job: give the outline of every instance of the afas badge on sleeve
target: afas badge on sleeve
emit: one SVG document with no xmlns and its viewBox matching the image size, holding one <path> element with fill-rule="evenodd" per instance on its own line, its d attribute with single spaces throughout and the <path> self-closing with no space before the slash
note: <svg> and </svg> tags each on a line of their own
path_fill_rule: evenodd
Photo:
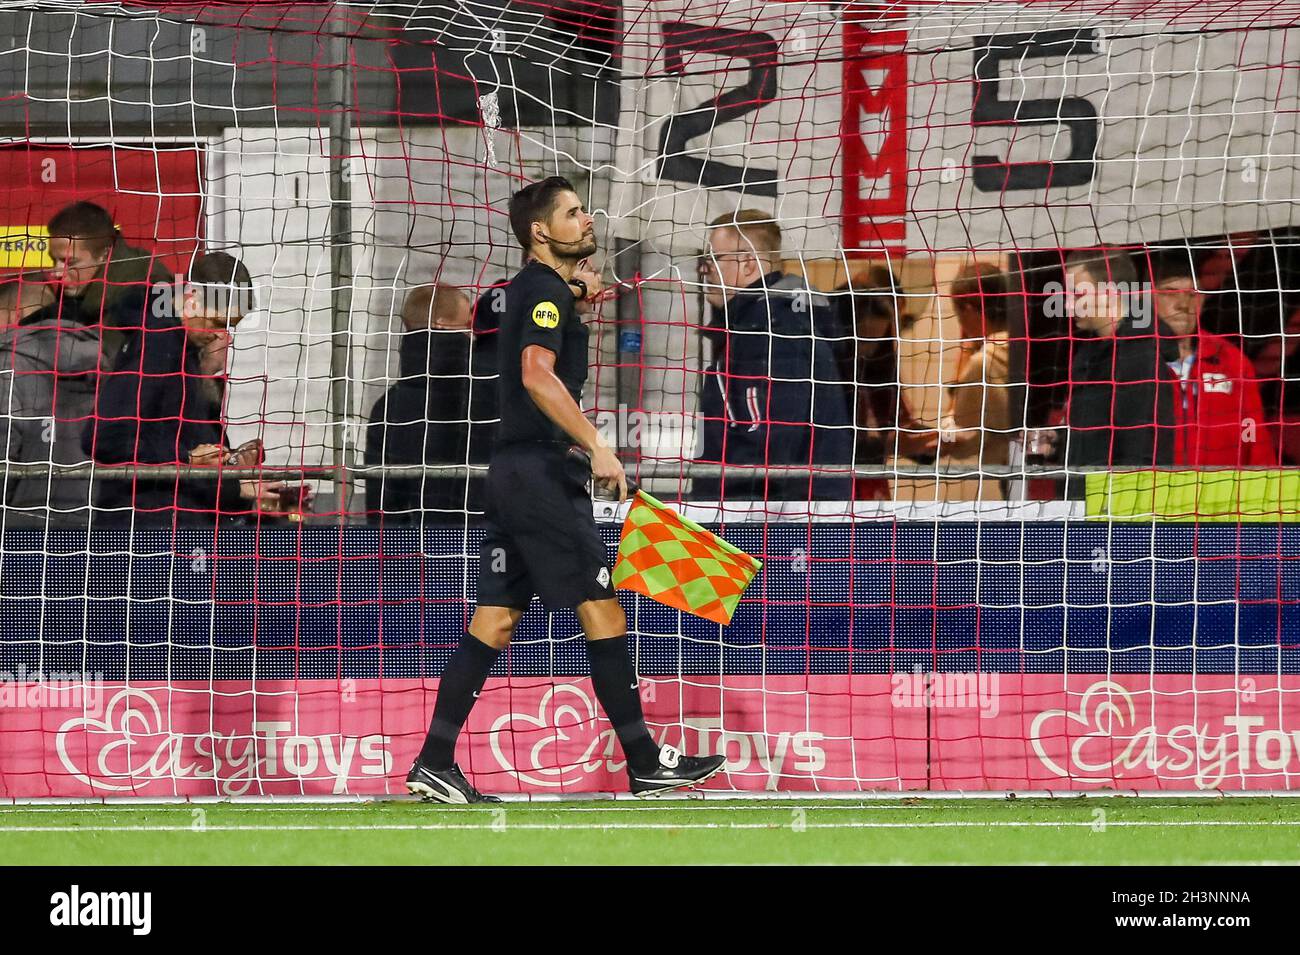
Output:
<svg viewBox="0 0 1300 955">
<path fill-rule="evenodd" d="M 560 321 L 560 312 L 556 305 L 548 300 L 536 305 L 532 312 L 532 319 L 535 324 L 546 329 L 552 329 L 557 327 Z"/>
</svg>

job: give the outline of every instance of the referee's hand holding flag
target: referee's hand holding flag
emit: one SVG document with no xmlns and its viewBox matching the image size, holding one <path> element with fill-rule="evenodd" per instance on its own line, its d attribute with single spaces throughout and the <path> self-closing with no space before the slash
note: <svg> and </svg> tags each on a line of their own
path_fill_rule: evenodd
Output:
<svg viewBox="0 0 1300 955">
<path fill-rule="evenodd" d="M 606 444 L 596 448 L 590 459 L 591 474 L 594 481 L 612 495 L 616 492 L 620 503 L 626 501 L 629 491 L 629 482 L 622 465 L 612 450 Z"/>
</svg>

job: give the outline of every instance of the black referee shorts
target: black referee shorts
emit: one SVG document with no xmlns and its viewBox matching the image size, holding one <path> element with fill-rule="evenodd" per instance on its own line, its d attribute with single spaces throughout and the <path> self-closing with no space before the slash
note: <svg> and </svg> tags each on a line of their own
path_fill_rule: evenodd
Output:
<svg viewBox="0 0 1300 955">
<path fill-rule="evenodd" d="M 548 610 L 574 607 L 586 601 L 613 598 L 615 594 L 605 546 L 598 533 L 589 492 L 590 468 L 584 457 L 570 456 L 565 446 L 535 443 L 510 445 L 495 451 L 488 471 L 485 534 L 481 548 L 477 604 L 525 610 L 536 593 Z"/>
</svg>

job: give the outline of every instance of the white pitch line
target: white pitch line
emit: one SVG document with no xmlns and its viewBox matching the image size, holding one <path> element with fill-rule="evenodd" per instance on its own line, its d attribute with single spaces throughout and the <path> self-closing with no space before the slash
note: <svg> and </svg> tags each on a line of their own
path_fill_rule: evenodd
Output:
<svg viewBox="0 0 1300 955">
<path fill-rule="evenodd" d="M 405 831 L 512 831 L 709 830 L 758 830 L 779 831 L 791 828 L 789 824 L 743 823 L 619 823 L 570 825 L 533 823 L 475 824 L 431 823 L 427 824 L 287 825 L 204 825 L 197 828 L 191 825 L 63 826 L 0 826 L 0 833 L 169 832 L 196 832 Z M 1094 828 L 1096 823 L 1089 821 L 1060 820 L 1056 821 L 1002 821 L 980 822 L 954 821 L 919 822 L 875 822 L 853 821 L 803 824 L 799 829 L 909 829 L 952 828 L 978 829 L 999 828 Z M 1104 828 L 1237 827 L 1300 827 L 1300 820 L 1273 821 L 1199 820 L 1192 821 L 1107 821 Z"/>
<path fill-rule="evenodd" d="M 711 790 L 657 797 L 656 802 L 686 804 L 722 801 L 780 802 L 791 801 L 850 802 L 901 801 L 954 803 L 965 802 L 1046 801 L 1061 803 L 1127 800 L 1158 802 L 1172 800 L 1222 801 L 1300 799 L 1300 789 L 1235 791 L 1231 790 L 993 790 L 987 791 L 858 790 L 773 792 Z M 340 808 L 340 804 L 354 806 L 408 802 L 409 795 L 395 792 L 389 794 L 334 796 L 180 796 L 14 797 L 0 801 L 0 809 L 11 806 L 82 806 L 109 807 L 221 805 Z M 630 793 L 557 792 L 523 794 L 500 794 L 507 805 L 550 805 L 567 802 L 602 804 L 637 801 Z"/>
<path fill-rule="evenodd" d="M 931 803 L 920 805 L 873 804 L 851 805 L 748 804 L 732 806 L 701 804 L 685 805 L 673 802 L 652 800 L 647 802 L 615 804 L 596 806 L 565 806 L 540 803 L 457 807 L 457 811 L 486 812 L 500 810 L 541 813 L 691 812 L 780 812 L 798 809 L 806 811 L 867 812 L 909 810 L 934 812 L 945 808 L 987 810 L 987 806 L 968 804 L 949 806 Z M 357 806 L 227 805 L 218 807 L 173 805 L 111 806 L 24 806 L 0 807 L 0 817 L 30 813 L 90 814 L 155 812 L 164 813 L 189 813 L 196 809 L 219 812 L 236 811 L 243 813 L 278 812 L 313 813 L 321 811 L 358 813 L 384 811 L 394 805 L 419 806 L 419 800 L 413 797 L 409 800 L 384 804 L 384 808 Z M 1202 805 L 1166 808 L 1203 809 Z M 425 806 L 421 811 L 437 812 L 437 807 Z"/>
<path fill-rule="evenodd" d="M 797 809 L 808 812 L 851 812 L 910 811 L 933 813 L 950 810 L 988 810 L 988 805 L 970 801 L 937 802 L 932 800 L 907 805 L 896 803 L 829 804 L 777 803 L 772 802 L 722 805 L 715 802 L 650 799 L 636 802 L 607 802 L 596 805 L 571 806 L 545 803 L 505 803 L 494 805 L 456 807 L 456 811 L 466 812 L 513 811 L 540 813 L 589 813 L 602 814 L 632 812 L 779 812 Z M 419 801 L 413 797 L 371 805 L 351 804 L 342 805 L 200 804 L 82 805 L 26 805 L 0 806 L 0 817 L 31 813 L 98 814 L 154 812 L 163 813 L 189 813 L 195 810 L 248 813 L 386 812 L 394 806 L 419 806 Z M 1100 808 L 1094 804 L 1045 799 L 1038 803 L 1021 800 L 1006 805 L 1022 809 L 1077 807 L 1081 810 Z M 1164 806 L 1142 805 L 1141 809 L 1167 811 L 1214 811 L 1205 805 L 1188 803 Z M 437 812 L 441 807 L 425 806 L 421 811 Z"/>
</svg>

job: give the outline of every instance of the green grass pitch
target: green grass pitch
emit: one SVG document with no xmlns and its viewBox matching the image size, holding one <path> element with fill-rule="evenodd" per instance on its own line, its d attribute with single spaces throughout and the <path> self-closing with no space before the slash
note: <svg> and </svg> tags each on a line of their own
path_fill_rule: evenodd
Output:
<svg viewBox="0 0 1300 955">
<path fill-rule="evenodd" d="M 679 864 L 683 863 L 886 864 L 1111 864 L 1300 863 L 1300 798 L 1155 799 L 1126 797 L 985 799 L 735 800 L 711 796 L 706 799 L 577 801 L 564 803 L 509 803 L 495 807 L 441 807 L 397 800 L 363 803 L 22 806 L 0 807 L 0 864 L 85 864 Z"/>
</svg>

